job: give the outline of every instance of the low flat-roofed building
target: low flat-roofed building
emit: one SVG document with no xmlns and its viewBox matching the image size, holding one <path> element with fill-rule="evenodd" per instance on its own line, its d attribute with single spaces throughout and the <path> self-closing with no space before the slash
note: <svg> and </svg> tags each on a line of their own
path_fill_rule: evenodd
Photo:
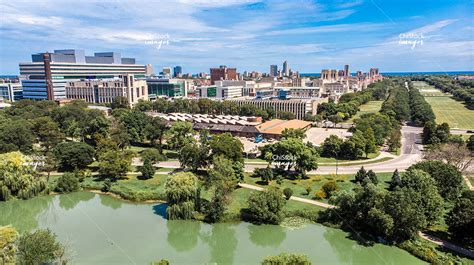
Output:
<svg viewBox="0 0 474 265">
<path fill-rule="evenodd" d="M 227 99 L 234 101 L 240 106 L 246 104 L 250 104 L 264 110 L 267 109 L 272 109 L 278 113 L 283 111 L 290 112 L 294 114 L 296 119 L 302 120 L 307 113 L 314 115 L 316 114 L 318 104 L 329 101 L 327 98 L 317 98 L 295 99 L 287 99 L 283 100 L 277 99 L 258 99 L 242 98 L 237 99 Z"/>
<path fill-rule="evenodd" d="M 282 133 L 286 129 L 297 129 L 306 130 L 311 127 L 311 122 L 304 121 L 295 119 L 289 120 L 274 119 L 269 121 L 267 121 L 255 127 L 261 133 L 264 138 L 280 138 Z"/>
<path fill-rule="evenodd" d="M 112 79 L 99 79 L 89 80 L 85 79 L 77 81 L 69 81 L 66 85 L 66 95 L 67 99 L 80 99 L 90 103 L 111 103 L 117 96 L 126 97 L 130 106 L 132 106 L 140 100 L 148 100 L 148 93 L 147 82 L 144 80 L 134 79 L 134 75 L 125 75 L 120 78 Z"/>
</svg>

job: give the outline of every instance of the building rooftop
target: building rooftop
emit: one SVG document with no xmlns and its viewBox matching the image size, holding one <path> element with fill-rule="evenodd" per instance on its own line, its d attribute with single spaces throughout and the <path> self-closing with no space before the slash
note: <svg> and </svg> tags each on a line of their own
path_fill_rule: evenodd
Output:
<svg viewBox="0 0 474 265">
<path fill-rule="evenodd" d="M 256 127 L 259 132 L 263 134 L 266 134 L 281 135 L 284 129 L 288 128 L 289 129 L 304 129 L 310 126 L 311 126 L 311 122 L 293 119 L 294 120 L 288 120 L 275 119 L 268 121 L 259 125 Z"/>
</svg>

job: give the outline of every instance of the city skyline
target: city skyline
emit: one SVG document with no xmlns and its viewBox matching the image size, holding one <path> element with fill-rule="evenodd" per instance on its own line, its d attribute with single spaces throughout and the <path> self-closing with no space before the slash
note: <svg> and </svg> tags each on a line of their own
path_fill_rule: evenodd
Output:
<svg viewBox="0 0 474 265">
<path fill-rule="evenodd" d="M 335 1 L 329 2 L 293 1 L 289 3 L 277 1 L 214 1 L 210 0 L 188 1 L 155 1 L 147 5 L 142 1 L 130 1 L 126 3 L 89 1 L 62 5 L 56 1 L 5 1 L 0 4 L 5 15 L 0 26 L 0 31 L 4 37 L 1 42 L 0 63 L 0 74 L 18 74 L 18 63 L 31 61 L 30 54 L 66 48 L 84 49 L 88 53 L 95 51 L 118 51 L 125 57 L 136 57 L 139 64 L 153 64 L 155 71 L 164 67 L 182 66 L 183 73 L 208 72 L 209 68 L 224 65 L 237 68 L 238 72 L 249 71 L 268 72 L 270 65 L 277 65 L 281 69 L 283 61 L 287 60 L 290 69 L 303 73 L 318 72 L 322 69 L 341 69 L 344 64 L 352 65 L 350 69 L 367 71 L 370 67 L 377 66 L 384 72 L 413 71 L 474 71 L 473 54 L 474 45 L 471 9 L 467 1 L 454 1 L 447 3 L 440 1 L 421 2 L 415 5 L 407 1 L 393 3 L 377 1 Z"/>
</svg>

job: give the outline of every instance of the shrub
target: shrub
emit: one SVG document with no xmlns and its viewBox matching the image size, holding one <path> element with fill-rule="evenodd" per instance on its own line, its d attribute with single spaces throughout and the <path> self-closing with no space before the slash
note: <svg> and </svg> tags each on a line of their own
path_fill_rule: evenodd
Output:
<svg viewBox="0 0 474 265">
<path fill-rule="evenodd" d="M 315 194 L 315 198 L 319 200 L 327 198 L 327 195 L 325 191 L 321 189 L 320 189 L 318 190 L 317 190 Z"/>
<path fill-rule="evenodd" d="M 340 189 L 335 181 L 330 181 L 326 183 L 322 186 L 322 189 L 329 199 L 335 192 L 336 192 Z"/>
<path fill-rule="evenodd" d="M 293 194 L 293 190 L 290 188 L 286 188 L 283 190 L 283 194 L 285 195 L 286 200 L 289 200 L 290 198 Z"/>
<path fill-rule="evenodd" d="M 107 178 L 107 180 L 106 178 L 103 184 L 103 186 L 101 190 L 101 191 L 105 192 L 109 192 L 112 186 L 112 182 L 111 180 Z"/>
<path fill-rule="evenodd" d="M 272 187 L 268 189 L 263 191 L 253 192 L 250 196 L 248 200 L 248 209 L 247 209 L 251 219 L 259 223 L 279 224 L 283 217 L 282 210 L 287 201 L 283 198 L 283 194 L 280 189 Z"/>
<path fill-rule="evenodd" d="M 312 190 L 312 189 L 311 185 L 306 186 L 305 189 L 308 196 L 311 192 Z"/>
<path fill-rule="evenodd" d="M 295 264 L 300 265 L 311 265 L 311 263 L 306 255 L 294 254 L 281 253 L 281 254 L 273 256 L 269 256 L 265 258 L 262 262 L 262 265 L 291 265 Z"/>
<path fill-rule="evenodd" d="M 70 192 L 77 191 L 79 188 L 79 180 L 74 173 L 70 172 L 65 172 L 58 180 L 56 187 L 55 186 L 55 191 L 58 192 L 64 193 L 65 192 Z"/>
</svg>

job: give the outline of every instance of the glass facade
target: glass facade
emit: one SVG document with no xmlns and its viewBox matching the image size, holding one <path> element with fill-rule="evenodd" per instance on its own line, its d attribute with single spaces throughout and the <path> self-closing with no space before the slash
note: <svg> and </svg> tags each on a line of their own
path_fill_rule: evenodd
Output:
<svg viewBox="0 0 474 265">
<path fill-rule="evenodd" d="M 185 92 L 184 83 L 174 83 L 176 84 L 170 83 L 158 83 L 148 82 L 148 93 L 150 98 L 152 98 L 160 96 L 175 97 L 180 97 L 185 95 Z"/>
</svg>

